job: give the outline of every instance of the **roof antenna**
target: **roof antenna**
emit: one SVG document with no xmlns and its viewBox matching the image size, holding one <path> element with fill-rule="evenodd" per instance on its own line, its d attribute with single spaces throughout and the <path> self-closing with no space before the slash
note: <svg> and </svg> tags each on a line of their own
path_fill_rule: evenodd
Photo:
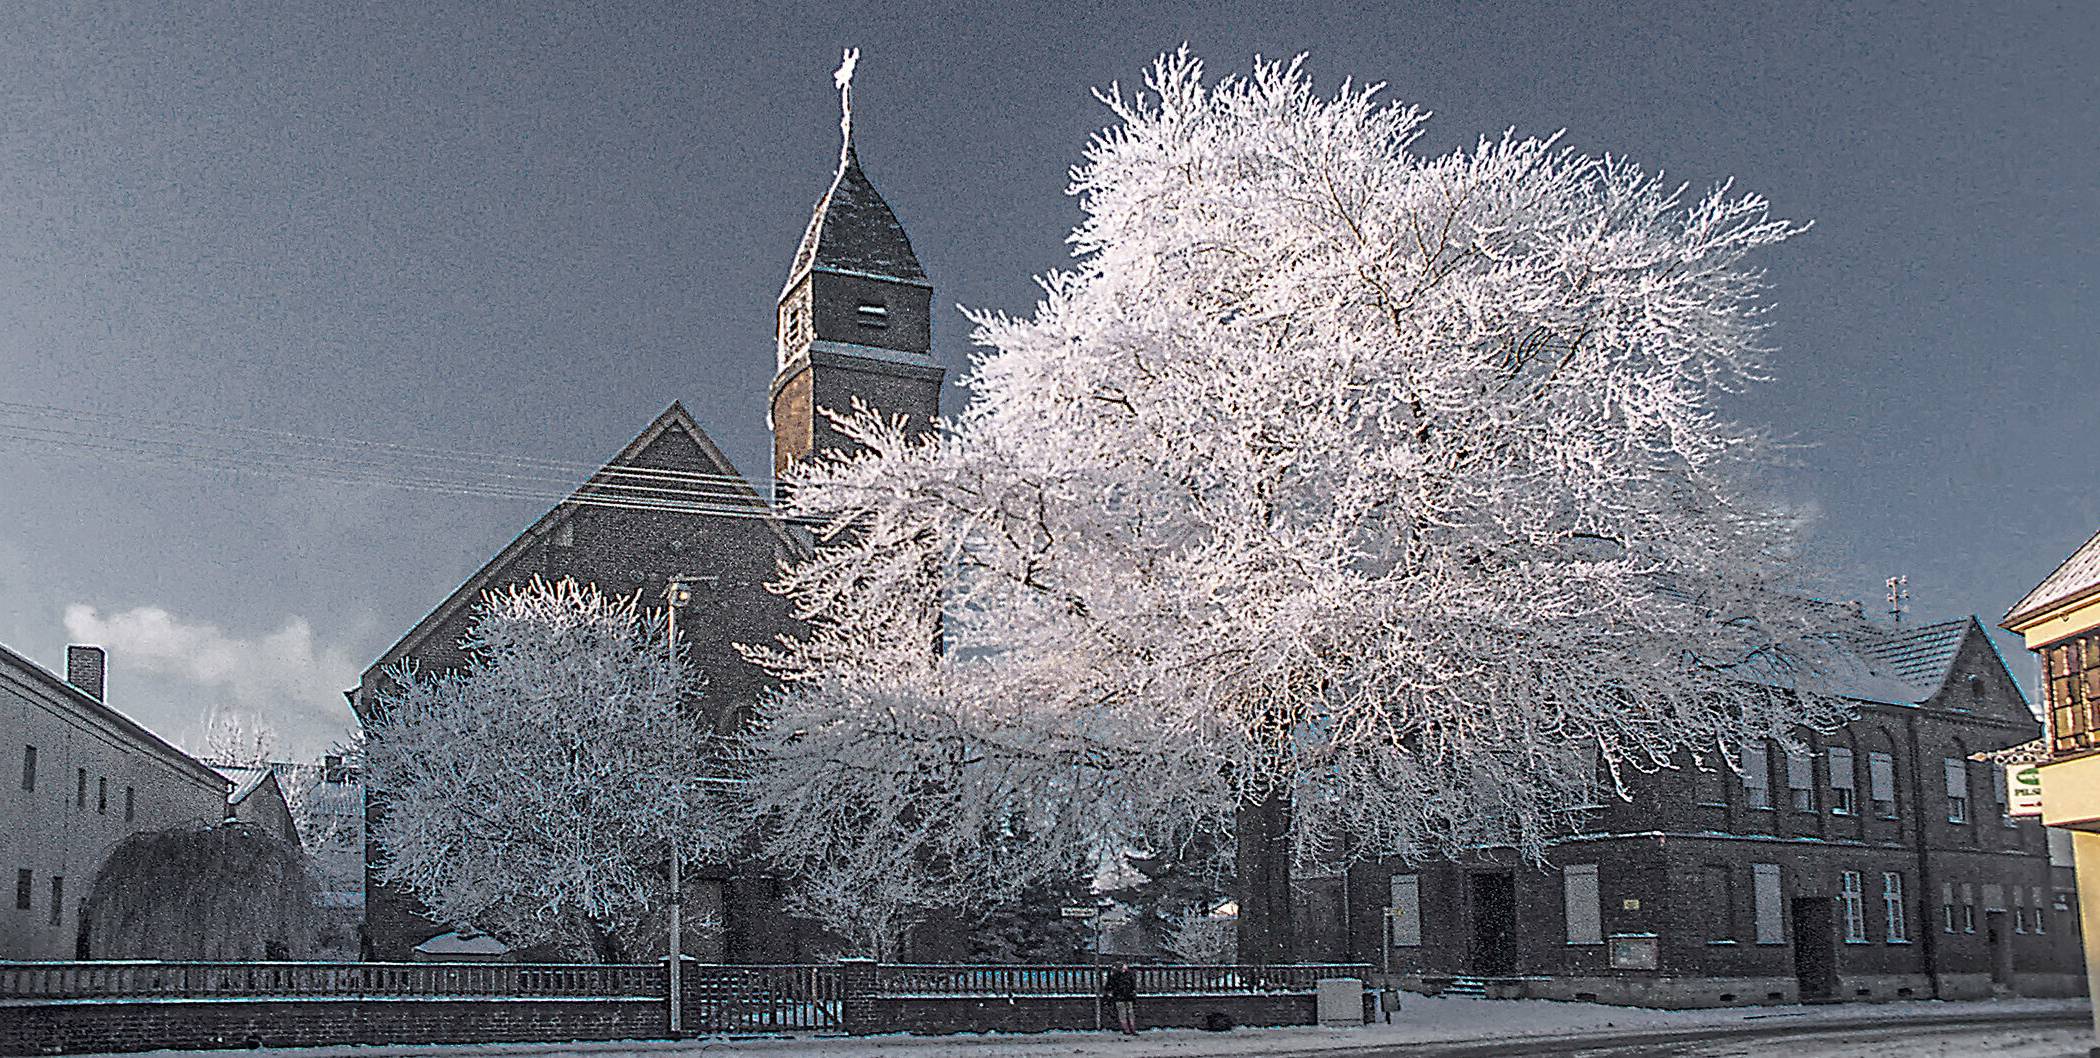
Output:
<svg viewBox="0 0 2100 1058">
<path fill-rule="evenodd" d="M 1907 587 L 1907 575 L 1898 574 L 1887 579 L 1888 593 L 1886 597 L 1890 607 L 1889 611 L 1895 626 L 1900 627 L 1905 609 L 1910 598 L 1910 594 Z"/>
<path fill-rule="evenodd" d="M 843 50 L 841 64 L 834 73 L 834 82 L 841 95 L 841 121 L 842 141 L 840 161 L 841 171 L 845 168 L 847 155 L 851 148 L 851 83 L 860 52 L 858 48 L 847 48 Z"/>
</svg>

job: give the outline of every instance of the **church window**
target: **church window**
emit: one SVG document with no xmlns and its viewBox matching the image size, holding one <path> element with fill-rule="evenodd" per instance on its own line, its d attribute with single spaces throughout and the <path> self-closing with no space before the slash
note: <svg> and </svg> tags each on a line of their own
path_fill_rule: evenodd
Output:
<svg viewBox="0 0 2100 1058">
<path fill-rule="evenodd" d="M 886 327 L 888 323 L 888 311 L 885 305 L 878 303 L 862 303 L 856 309 L 858 321 L 862 326 L 879 328 Z"/>
</svg>

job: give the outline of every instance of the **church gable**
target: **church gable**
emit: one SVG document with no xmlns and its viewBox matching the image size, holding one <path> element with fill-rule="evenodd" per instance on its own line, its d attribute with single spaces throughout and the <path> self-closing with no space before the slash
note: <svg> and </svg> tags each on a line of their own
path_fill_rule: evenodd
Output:
<svg viewBox="0 0 2100 1058">
<path fill-rule="evenodd" d="M 2038 723 L 2024 696 L 1988 635 L 1974 619 L 1970 618 L 1950 657 L 1943 679 L 1933 696 L 1922 705 L 2009 723 L 2032 726 Z"/>
</svg>

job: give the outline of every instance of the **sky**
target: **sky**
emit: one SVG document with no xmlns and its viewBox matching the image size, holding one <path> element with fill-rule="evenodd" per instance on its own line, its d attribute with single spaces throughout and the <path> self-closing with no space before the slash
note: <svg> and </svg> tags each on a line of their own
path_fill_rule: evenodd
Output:
<svg viewBox="0 0 2100 1058">
<path fill-rule="evenodd" d="M 396 444 L 595 465 L 678 399 L 742 469 L 764 474 L 773 305 L 795 246 L 837 158 L 838 103 L 830 77 L 844 45 L 862 49 L 854 90 L 856 148 L 936 283 L 936 354 L 959 372 L 971 352 L 960 306 L 1028 312 L 1038 274 L 1068 261 L 1067 169 L 1109 115 L 1090 95 L 1185 42 L 1219 74 L 1302 52 L 1322 86 L 1371 81 L 1436 113 L 1419 149 L 1440 154 L 1510 128 L 1633 159 L 1702 188 L 1728 178 L 1814 229 L 1768 254 L 1772 380 L 1725 406 L 1798 444 L 1772 487 L 1811 517 L 1810 542 L 1843 593 L 1883 610 L 1884 577 L 1908 576 L 1911 621 L 1978 613 L 1987 626 L 2100 526 L 2100 302 L 2100 63 L 2100 11 L 2086 4 L 1085 3 L 685 4 L 25 3 L 0 14 L 0 642 L 58 670 L 68 641 L 108 646 L 110 703 L 181 744 L 195 745 L 212 713 L 260 716 L 292 755 L 314 757 L 348 729 L 341 693 L 378 654 L 548 506 L 541 500 L 309 479 L 254 469 L 292 433 L 346 456 Z M 151 461 L 107 450 L 152 429 L 217 447 Z M 65 446 L 27 440 L 23 423 L 73 430 Z M 2032 661 L 2001 632 L 2000 649 L 2031 687 Z"/>
</svg>

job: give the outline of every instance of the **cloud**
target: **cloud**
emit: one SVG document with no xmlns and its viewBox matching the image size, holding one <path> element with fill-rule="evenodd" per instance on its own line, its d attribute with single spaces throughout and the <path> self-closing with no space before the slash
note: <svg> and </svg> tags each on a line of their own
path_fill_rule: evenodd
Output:
<svg viewBox="0 0 2100 1058">
<path fill-rule="evenodd" d="M 183 694 L 173 687 L 145 687 L 146 697 L 187 702 L 160 710 L 184 729 L 174 734 L 195 745 L 209 716 L 227 710 L 243 714 L 276 732 L 281 749 L 299 756 L 315 755 L 348 731 L 349 713 L 340 692 L 356 683 L 359 670 L 343 649 L 319 645 L 308 620 L 294 614 L 277 630 L 252 639 L 235 636 L 208 622 L 186 620 L 165 609 L 147 605 L 103 616 L 96 607 L 76 603 L 65 608 L 64 623 L 71 641 L 100 645 L 109 650 L 112 688 L 134 674 L 166 677 L 190 684 L 203 693 Z"/>
</svg>

